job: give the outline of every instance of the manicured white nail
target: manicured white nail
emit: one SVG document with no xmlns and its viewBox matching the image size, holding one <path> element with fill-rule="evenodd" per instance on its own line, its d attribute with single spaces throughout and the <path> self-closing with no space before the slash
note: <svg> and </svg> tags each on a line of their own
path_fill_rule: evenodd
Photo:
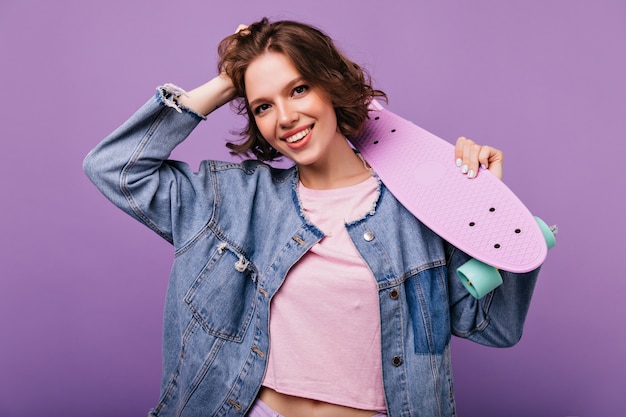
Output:
<svg viewBox="0 0 626 417">
<path fill-rule="evenodd" d="M 461 158 L 457 158 L 456 161 L 456 165 L 457 167 L 461 167 L 462 163 L 462 159 Z"/>
<path fill-rule="evenodd" d="M 485 164 L 481 164 L 481 168 L 483 169 L 487 169 L 487 166 Z"/>
<path fill-rule="evenodd" d="M 467 166 L 466 164 L 461 167 L 461 172 L 465 174 L 467 174 L 469 169 L 468 164 Z"/>
<path fill-rule="evenodd" d="M 474 170 L 469 170 L 469 172 L 467 174 L 468 178 L 470 178 L 470 179 L 475 177 L 475 173 Z"/>
</svg>

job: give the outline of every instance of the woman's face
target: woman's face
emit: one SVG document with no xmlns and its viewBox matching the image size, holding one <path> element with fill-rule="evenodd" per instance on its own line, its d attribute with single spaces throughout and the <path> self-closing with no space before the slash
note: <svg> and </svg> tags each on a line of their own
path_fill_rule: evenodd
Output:
<svg viewBox="0 0 626 417">
<path fill-rule="evenodd" d="M 282 53 L 266 52 L 250 63 L 244 77 L 247 99 L 259 130 L 268 143 L 274 148 L 300 165 L 309 166 L 322 166 L 329 161 L 329 157 L 336 146 L 345 146 L 345 140 L 338 130 L 336 114 L 331 102 L 325 93 L 318 88 L 311 87 L 298 71 L 288 57 Z"/>
</svg>

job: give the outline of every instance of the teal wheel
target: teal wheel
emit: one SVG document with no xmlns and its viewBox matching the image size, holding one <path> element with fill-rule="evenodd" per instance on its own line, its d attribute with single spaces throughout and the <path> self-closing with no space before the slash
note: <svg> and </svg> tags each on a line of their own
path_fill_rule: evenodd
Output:
<svg viewBox="0 0 626 417">
<path fill-rule="evenodd" d="M 502 279 L 497 269 L 475 259 L 471 259 L 456 270 L 462 283 L 472 296 L 479 299 L 503 283 Z"/>
<path fill-rule="evenodd" d="M 546 224 L 540 217 L 534 216 L 542 232 L 547 244 L 548 249 L 551 249 L 556 243 L 555 233 L 556 231 L 556 226 L 551 227 Z"/>
</svg>

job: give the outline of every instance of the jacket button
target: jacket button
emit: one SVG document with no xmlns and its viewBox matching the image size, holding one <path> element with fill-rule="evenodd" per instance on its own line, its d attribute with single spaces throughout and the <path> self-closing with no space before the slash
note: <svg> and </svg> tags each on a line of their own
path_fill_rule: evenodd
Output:
<svg viewBox="0 0 626 417">
<path fill-rule="evenodd" d="M 399 356 L 394 356 L 392 359 L 392 365 L 397 367 L 401 365 L 403 362 L 402 358 Z"/>
<path fill-rule="evenodd" d="M 399 291 L 395 288 L 391 290 L 389 294 L 390 298 L 395 299 L 397 299 L 399 295 Z"/>
<path fill-rule="evenodd" d="M 366 231 L 363 236 L 364 240 L 368 242 L 372 241 L 375 237 L 374 233 L 370 231 Z"/>
<path fill-rule="evenodd" d="M 231 399 L 227 402 L 232 406 L 238 411 L 242 411 L 243 407 L 240 404 L 235 401 Z"/>
<path fill-rule="evenodd" d="M 261 359 L 265 359 L 265 355 L 263 351 L 261 351 L 258 347 L 254 346 L 252 349 Z"/>
</svg>

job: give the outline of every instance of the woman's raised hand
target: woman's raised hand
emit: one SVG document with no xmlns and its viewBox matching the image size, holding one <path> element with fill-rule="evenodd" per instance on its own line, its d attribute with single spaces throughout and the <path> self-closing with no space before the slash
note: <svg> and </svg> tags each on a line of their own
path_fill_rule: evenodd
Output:
<svg viewBox="0 0 626 417">
<path fill-rule="evenodd" d="M 468 178 L 473 178 L 477 176 L 480 168 L 487 169 L 498 178 L 502 180 L 503 170 L 503 165 L 504 155 L 502 151 L 489 146 L 480 145 L 473 141 L 465 137 L 461 137 L 457 139 L 455 147 L 455 161 L 462 173 L 468 176 Z"/>
</svg>

